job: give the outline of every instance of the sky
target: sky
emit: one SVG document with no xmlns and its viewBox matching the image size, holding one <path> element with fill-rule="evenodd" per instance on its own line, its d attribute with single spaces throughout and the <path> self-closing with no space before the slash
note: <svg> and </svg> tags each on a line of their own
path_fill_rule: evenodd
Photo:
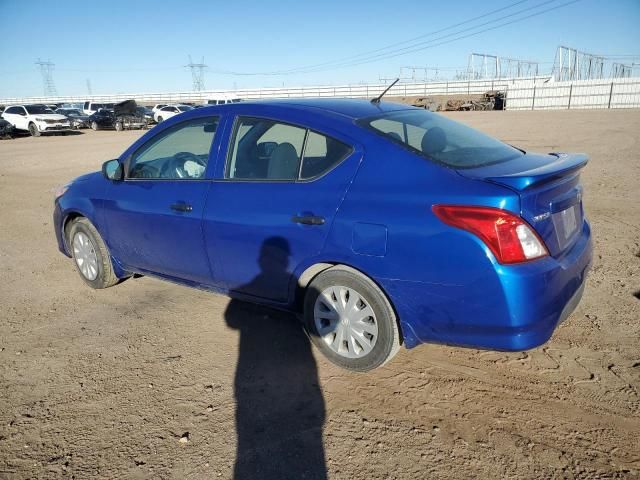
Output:
<svg viewBox="0 0 640 480">
<path fill-rule="evenodd" d="M 35 63 L 39 58 L 55 63 L 53 79 L 59 95 L 87 95 L 87 79 L 94 94 L 188 91 L 193 88 L 188 55 L 198 64 L 203 58 L 206 65 L 204 84 L 207 89 L 235 89 L 255 87 L 372 83 L 399 75 L 403 66 L 439 67 L 438 75 L 444 78 L 466 68 L 470 52 L 539 61 L 541 70 L 550 72 L 558 44 L 591 53 L 614 56 L 620 61 L 640 63 L 640 0 L 572 0 L 535 0 L 446 0 L 289 1 L 111 0 L 107 2 L 66 0 L 0 0 L 0 97 L 43 95 L 42 77 Z"/>
</svg>

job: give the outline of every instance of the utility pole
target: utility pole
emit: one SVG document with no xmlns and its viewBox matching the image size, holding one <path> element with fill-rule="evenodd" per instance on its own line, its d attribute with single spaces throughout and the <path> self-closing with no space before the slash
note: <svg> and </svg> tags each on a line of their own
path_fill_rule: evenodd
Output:
<svg viewBox="0 0 640 480">
<path fill-rule="evenodd" d="M 42 75 L 44 95 L 47 96 L 57 96 L 57 91 L 53 80 L 52 73 L 55 66 L 50 60 L 45 62 L 39 59 L 34 63 L 39 66 Z"/>
<path fill-rule="evenodd" d="M 201 91 L 205 89 L 204 84 L 204 80 L 203 76 L 204 70 L 207 66 L 204 62 L 204 56 L 200 63 L 194 63 L 189 54 L 189 64 L 185 66 L 191 69 L 192 79 L 193 91 Z"/>
<path fill-rule="evenodd" d="M 87 78 L 86 81 L 87 90 L 89 95 L 92 95 L 92 91 L 91 82 L 89 78 Z"/>
</svg>

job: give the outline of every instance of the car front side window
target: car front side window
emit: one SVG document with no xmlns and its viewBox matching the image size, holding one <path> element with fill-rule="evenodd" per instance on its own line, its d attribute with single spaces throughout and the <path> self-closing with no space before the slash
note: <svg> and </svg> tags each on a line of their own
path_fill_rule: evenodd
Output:
<svg viewBox="0 0 640 480">
<path fill-rule="evenodd" d="M 150 140 L 132 155 L 129 163 L 127 179 L 163 179 L 186 180 L 203 179 L 205 172 L 211 147 L 219 121 L 218 117 L 204 117 L 190 120 L 171 127 Z"/>
</svg>

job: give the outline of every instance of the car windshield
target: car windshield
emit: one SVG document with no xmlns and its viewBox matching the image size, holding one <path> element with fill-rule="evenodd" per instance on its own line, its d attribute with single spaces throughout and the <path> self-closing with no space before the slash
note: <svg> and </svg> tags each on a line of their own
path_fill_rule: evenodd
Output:
<svg viewBox="0 0 640 480">
<path fill-rule="evenodd" d="M 61 113 L 65 115 L 74 115 L 78 116 L 83 115 L 79 110 L 75 109 L 63 109 L 65 110 L 60 110 Z"/>
<path fill-rule="evenodd" d="M 177 107 L 179 111 L 183 112 L 188 111 L 193 109 L 193 107 L 184 105 L 186 106 L 179 106 Z"/>
<path fill-rule="evenodd" d="M 50 114 L 54 113 L 52 110 L 44 105 L 26 105 L 25 108 L 29 114 Z"/>
<path fill-rule="evenodd" d="M 373 129 L 393 141 L 401 144 L 413 151 L 445 165 L 458 169 L 480 167 L 505 162 L 522 156 L 523 152 L 469 127 L 449 119 L 440 114 L 430 112 L 425 110 L 411 109 L 360 120 L 360 124 Z"/>
</svg>

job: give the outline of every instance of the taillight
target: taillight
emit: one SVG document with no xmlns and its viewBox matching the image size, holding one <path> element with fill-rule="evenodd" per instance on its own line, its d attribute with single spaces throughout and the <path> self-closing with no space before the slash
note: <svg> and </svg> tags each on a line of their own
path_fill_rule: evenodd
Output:
<svg viewBox="0 0 640 480">
<path fill-rule="evenodd" d="M 521 263 L 549 255 L 543 242 L 528 224 L 520 217 L 502 209 L 488 207 L 448 205 L 435 205 L 431 208 L 438 218 L 447 224 L 467 231 L 479 237 L 492 251 L 499 263 L 505 264 Z"/>
</svg>

